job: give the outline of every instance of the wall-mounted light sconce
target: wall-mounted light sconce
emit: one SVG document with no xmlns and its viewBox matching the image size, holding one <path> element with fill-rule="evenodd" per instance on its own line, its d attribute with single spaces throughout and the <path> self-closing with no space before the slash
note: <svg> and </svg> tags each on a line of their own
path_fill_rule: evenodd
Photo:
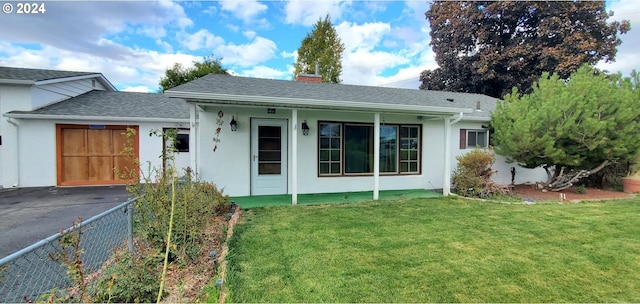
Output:
<svg viewBox="0 0 640 304">
<path fill-rule="evenodd" d="M 232 120 L 230 121 L 230 125 L 231 131 L 237 131 L 238 125 L 237 121 L 235 120 L 235 116 L 232 116 Z"/>
<path fill-rule="evenodd" d="M 309 131 L 310 129 L 305 119 L 304 121 L 303 121 L 301 126 L 303 135 L 305 136 L 309 134 Z"/>
</svg>

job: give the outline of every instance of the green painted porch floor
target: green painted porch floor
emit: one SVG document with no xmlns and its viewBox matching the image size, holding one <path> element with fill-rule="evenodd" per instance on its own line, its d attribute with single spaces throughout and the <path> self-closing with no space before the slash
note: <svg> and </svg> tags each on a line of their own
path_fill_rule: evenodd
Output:
<svg viewBox="0 0 640 304">
<path fill-rule="evenodd" d="M 298 205 L 311 205 L 334 204 L 362 202 L 373 200 L 373 191 L 367 191 L 363 192 L 324 193 L 314 194 L 298 194 Z M 273 206 L 284 206 L 291 205 L 292 195 L 264 195 L 260 196 L 250 196 L 232 197 L 231 200 L 236 202 L 241 208 L 246 209 L 258 207 Z M 441 193 L 429 190 L 419 189 L 414 190 L 388 190 L 379 192 L 379 200 L 401 200 L 417 198 L 431 198 L 442 197 Z"/>
</svg>

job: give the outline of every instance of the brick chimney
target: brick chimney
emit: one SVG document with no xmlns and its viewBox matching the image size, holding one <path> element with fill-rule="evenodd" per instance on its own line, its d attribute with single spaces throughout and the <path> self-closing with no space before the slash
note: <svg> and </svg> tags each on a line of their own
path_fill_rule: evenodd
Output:
<svg viewBox="0 0 640 304">
<path fill-rule="evenodd" d="M 296 80 L 296 81 L 300 82 L 304 82 L 321 83 L 322 81 L 322 77 L 319 73 L 319 62 L 316 61 L 315 66 L 314 74 L 301 74 L 297 75 Z"/>
<path fill-rule="evenodd" d="M 322 77 L 321 75 L 309 74 L 300 74 L 296 76 L 296 81 L 300 82 L 304 82 L 321 83 L 322 81 Z"/>
</svg>

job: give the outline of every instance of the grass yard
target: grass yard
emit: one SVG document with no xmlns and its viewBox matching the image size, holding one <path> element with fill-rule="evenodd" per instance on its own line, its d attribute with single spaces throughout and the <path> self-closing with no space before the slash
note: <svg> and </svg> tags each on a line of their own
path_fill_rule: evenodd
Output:
<svg viewBox="0 0 640 304">
<path fill-rule="evenodd" d="M 465 200 L 457 198 L 435 198 L 336 205 L 258 208 L 246 210 L 231 239 L 226 287 L 231 291 L 227 302 L 619 302 L 640 302 L 640 201 L 632 200 L 597 203 L 512 205 Z"/>
</svg>

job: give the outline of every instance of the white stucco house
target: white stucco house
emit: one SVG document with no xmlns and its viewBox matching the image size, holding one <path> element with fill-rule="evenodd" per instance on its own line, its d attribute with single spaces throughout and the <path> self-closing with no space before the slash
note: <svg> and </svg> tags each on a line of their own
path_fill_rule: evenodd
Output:
<svg viewBox="0 0 640 304">
<path fill-rule="evenodd" d="M 143 164 L 160 168 L 164 165 L 160 156 L 167 143 L 157 136 L 148 136 L 152 130 L 177 129 L 179 133 L 176 160 L 176 168 L 190 167 L 203 180 L 213 182 L 231 196 L 291 194 L 295 204 L 298 194 L 359 191 L 372 191 L 375 200 L 380 190 L 423 189 L 441 189 L 446 196 L 450 190 L 450 176 L 456 165 L 456 157 L 478 146 L 488 146 L 490 113 L 497 103 L 494 98 L 477 94 L 319 83 L 316 75 L 301 75 L 297 81 L 274 80 L 221 75 L 209 75 L 159 94 L 118 92 L 101 73 L 93 73 L 0 67 L 0 166 L 2 187 L 109 185 L 124 183 L 114 173 L 114 169 L 131 165 L 122 154 L 125 138 L 123 134 L 127 128 L 136 128 L 138 135 L 133 138 L 135 153 Z M 544 170 L 517 169 L 516 183 L 532 182 L 544 178 Z M 511 183 L 510 166 L 498 157 L 496 181 Z"/>
<path fill-rule="evenodd" d="M 126 140 L 123 134 L 128 127 L 138 130 L 138 136 L 134 138 L 135 152 L 143 164 L 149 162 L 156 166 L 162 166 L 161 153 L 166 144 L 159 136 L 147 136 L 151 130 L 179 129 L 181 143 L 176 160 L 176 167 L 188 167 L 190 159 L 188 150 L 189 132 L 188 128 L 189 118 L 188 107 L 184 101 L 171 99 L 160 94 L 117 92 L 114 86 L 100 73 L 93 73 L 0 67 L 0 107 L 1 165 L 0 186 L 6 187 L 107 185 L 123 183 L 114 172 L 114 168 L 123 168 L 130 163 L 121 153 Z"/>
<path fill-rule="evenodd" d="M 297 81 L 272 80 L 212 74 L 166 91 L 166 96 L 187 101 L 190 108 L 190 132 L 195 140 L 190 141 L 191 168 L 203 179 L 214 182 L 232 196 L 276 194 L 291 194 L 295 204 L 298 194 L 331 192 L 372 191 L 376 200 L 380 190 L 420 189 L 443 189 L 443 194 L 449 195 L 451 174 L 455 167 L 455 157 L 479 146 L 487 146 L 489 135 L 486 127 L 490 120 L 490 111 L 495 108 L 496 99 L 484 95 L 474 94 L 321 83 L 318 75 L 300 75 Z M 500 159 L 495 166 L 499 172 L 495 177 L 501 183 L 511 183 L 510 166 Z M 541 175 L 541 171 L 518 168 L 516 182 L 536 181 Z"/>
</svg>

